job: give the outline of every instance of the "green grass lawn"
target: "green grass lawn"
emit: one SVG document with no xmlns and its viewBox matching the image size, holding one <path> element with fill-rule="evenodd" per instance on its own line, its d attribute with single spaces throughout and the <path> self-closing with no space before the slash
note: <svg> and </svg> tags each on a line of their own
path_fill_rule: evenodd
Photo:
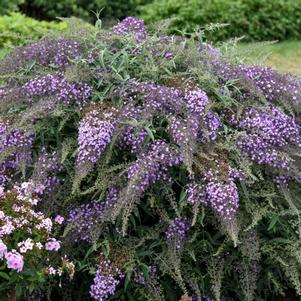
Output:
<svg viewBox="0 0 301 301">
<path fill-rule="evenodd" d="M 254 59 L 256 64 L 256 57 L 266 54 L 268 55 L 265 60 L 259 63 L 270 66 L 282 72 L 287 72 L 296 74 L 301 76 L 301 41 L 285 41 L 287 42 L 282 42 L 274 44 L 266 45 L 260 45 L 257 52 L 256 49 L 250 56 Z M 242 46 L 243 49 L 246 50 L 253 48 L 257 48 L 256 44 L 247 44 Z"/>
</svg>

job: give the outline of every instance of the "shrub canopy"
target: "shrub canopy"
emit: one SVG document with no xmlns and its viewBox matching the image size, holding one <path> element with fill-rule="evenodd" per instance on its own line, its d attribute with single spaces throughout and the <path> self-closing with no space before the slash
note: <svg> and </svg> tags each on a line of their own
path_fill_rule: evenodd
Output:
<svg viewBox="0 0 301 301">
<path fill-rule="evenodd" d="M 212 23 L 220 23 L 229 24 L 222 30 L 220 30 L 209 36 L 211 40 L 218 41 L 236 37 L 245 37 L 244 41 L 286 40 L 287 39 L 300 39 L 301 35 L 301 0 L 295 0 L 216 0 L 207 1 L 191 0 L 186 1 L 168 0 L 156 0 L 151 3 L 141 7 L 141 15 L 147 21 L 152 22 L 168 18 L 174 19 L 171 24 L 170 28 L 171 32 L 186 31 L 189 33 L 194 31 L 196 26 L 203 26 Z"/>
<path fill-rule="evenodd" d="M 219 49 L 203 42 L 197 35 L 189 39 L 178 36 L 168 36 L 159 28 L 149 33 L 142 20 L 130 17 L 108 30 L 102 29 L 99 21 L 93 29 L 71 20 L 71 29 L 16 49 L 0 62 L 2 85 L 0 92 L 0 156 L 1 160 L 0 245 L 1 295 L 40 298 L 50 296 L 51 300 L 89 299 L 101 300 L 234 300 L 269 300 L 291 288 L 300 296 L 301 286 L 299 277 L 301 225 L 300 215 L 300 109 L 301 93 L 300 80 L 292 75 L 281 74 L 269 68 L 247 64 L 227 43 Z M 27 218 L 35 217 L 31 223 L 21 218 L 19 212 L 28 212 Z"/>
</svg>

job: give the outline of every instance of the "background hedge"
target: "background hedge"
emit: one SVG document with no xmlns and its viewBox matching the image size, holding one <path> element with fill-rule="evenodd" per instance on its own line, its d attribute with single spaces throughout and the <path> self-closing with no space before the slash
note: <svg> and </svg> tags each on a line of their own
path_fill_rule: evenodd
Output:
<svg viewBox="0 0 301 301">
<path fill-rule="evenodd" d="M 0 15 L 3 15 L 8 13 L 14 11 L 18 10 L 19 7 L 17 7 L 25 1 L 23 0 L 1 0 L 0 3 Z"/>
<path fill-rule="evenodd" d="M 95 12 L 102 10 L 100 16 L 107 21 L 110 20 L 122 19 L 127 16 L 132 15 L 139 15 L 147 22 L 151 22 L 161 20 L 167 18 L 176 18 L 171 22 L 170 31 L 174 33 L 182 30 L 192 32 L 196 25 L 203 26 L 212 23 L 226 23 L 230 24 L 212 35 L 211 40 L 217 41 L 235 37 L 245 36 L 245 41 L 301 39 L 301 0 L 189 0 L 185 1 L 171 0 L 117 0 L 113 1 L 107 0 L 59 0 L 55 1 L 39 0 L 2 0 L 0 4 L 0 14 L 18 10 L 28 16 L 41 20 L 53 20 L 57 17 L 68 17 L 75 16 L 93 22 L 95 19 Z"/>
<path fill-rule="evenodd" d="M 32 18 L 26 16 L 19 13 L 11 13 L 10 15 L 0 16 L 0 33 L 1 31 L 0 40 L 0 47 L 23 45 L 26 41 L 31 40 L 35 40 L 40 38 L 44 35 L 46 31 L 51 30 L 61 30 L 67 27 L 67 24 L 64 22 L 54 22 L 38 21 Z"/>
<path fill-rule="evenodd" d="M 227 23 L 230 25 L 215 33 L 211 38 L 217 40 L 245 36 L 245 41 L 251 41 L 297 39 L 301 39 L 301 0 L 212 0 L 208 1 L 194 0 L 181 1 L 175 0 L 157 0 L 147 5 L 140 7 L 141 14 L 144 20 L 149 22 L 156 21 L 167 18 L 176 18 L 172 22 L 170 29 L 173 33 L 179 30 L 193 31 L 196 25 L 204 25 L 212 23 Z"/>
<path fill-rule="evenodd" d="M 58 17 L 69 17 L 74 16 L 88 20 L 94 20 L 95 14 L 93 13 L 102 10 L 101 17 L 108 19 L 121 19 L 129 15 L 135 14 L 138 6 L 150 2 L 150 0 L 118 0 L 114 1 L 106 0 L 58 0 L 54 1 L 40 0 L 2 0 L 0 4 L 0 14 L 3 14 L 12 11 L 18 10 L 31 17 L 41 20 L 52 20 Z"/>
</svg>

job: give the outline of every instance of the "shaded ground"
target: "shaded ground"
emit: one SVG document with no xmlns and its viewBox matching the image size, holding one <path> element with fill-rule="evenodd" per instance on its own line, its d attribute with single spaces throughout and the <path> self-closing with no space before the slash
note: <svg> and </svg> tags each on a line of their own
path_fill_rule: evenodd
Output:
<svg viewBox="0 0 301 301">
<path fill-rule="evenodd" d="M 269 300 L 270 301 L 300 301 L 301 299 L 297 297 L 296 296 L 292 291 L 289 291 L 287 292 L 285 297 L 281 297 Z"/>
</svg>

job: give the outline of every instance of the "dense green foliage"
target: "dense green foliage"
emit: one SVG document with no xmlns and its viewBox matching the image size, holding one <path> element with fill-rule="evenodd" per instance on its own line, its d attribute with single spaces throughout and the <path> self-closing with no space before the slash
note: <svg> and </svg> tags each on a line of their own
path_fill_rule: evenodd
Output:
<svg viewBox="0 0 301 301">
<path fill-rule="evenodd" d="M 114 1 L 106 0 L 57 0 L 53 1 L 45 0 L 2 0 L 0 4 L 0 15 L 14 11 L 19 10 L 29 16 L 37 19 L 48 20 L 52 20 L 58 17 L 69 17 L 74 16 L 88 20 L 95 20 L 95 13 L 101 10 L 103 11 L 99 14 L 107 19 L 121 19 L 126 16 L 135 14 L 138 6 L 150 2 L 147 0 L 118 0 Z"/>
<path fill-rule="evenodd" d="M 3 85 L 0 89 L 0 137 L 3 144 L 0 154 L 2 190 L 0 194 L 1 208 L 7 215 L 18 216 L 13 197 L 17 185 L 33 186 L 40 200 L 36 207 L 47 217 L 66 217 L 54 234 L 61 247 L 48 258 L 36 249 L 23 254 L 25 268 L 18 271 L 6 265 L 6 259 L 0 259 L 0 295 L 12 297 L 12 291 L 30 300 L 90 300 L 89 290 L 94 281 L 104 284 L 113 282 L 110 300 L 193 301 L 213 300 L 268 301 L 291 290 L 301 295 L 300 269 L 301 261 L 300 147 L 300 106 L 301 84 L 298 78 L 282 75 L 270 69 L 245 65 L 245 58 L 238 55 L 235 44 L 226 43 L 217 49 L 201 41 L 200 32 L 189 38 L 169 36 L 160 28 L 147 33 L 142 22 L 133 18 L 112 29 L 103 29 L 98 21 L 94 29 L 71 19 L 71 29 L 17 49 L 0 62 Z M 18 243 L 33 233 L 17 231 L 4 235 L 3 240 L 8 249 L 20 250 Z M 60 273 L 56 265 L 64 255 L 68 255 L 69 276 Z M 252 142 L 254 135 L 258 138 L 250 153 L 239 143 L 245 139 Z M 26 145 L 31 158 L 25 157 L 20 145 Z M 8 228 L 2 212 L 0 226 Z M 50 267 L 35 272 L 35 267 L 46 265 Z M 44 249 L 44 240 L 35 235 L 34 242 L 42 241 Z M 105 292 L 109 285 L 103 285 L 98 291 Z M 159 154 L 154 149 L 163 145 Z M 232 208 L 230 218 L 225 214 Z"/>
<path fill-rule="evenodd" d="M 11 12 L 14 11 L 18 10 L 20 4 L 24 3 L 24 0 L 2 0 L 0 3 L 0 15 L 6 14 Z"/>
<path fill-rule="evenodd" d="M 15 46 L 22 45 L 26 42 L 33 40 L 36 40 L 42 37 L 47 31 L 52 30 L 58 31 L 63 29 L 67 27 L 67 24 L 63 22 L 54 22 L 38 21 L 26 16 L 19 13 L 12 13 L 9 15 L 0 16 L 0 33 L 1 31 L 0 40 L 0 47 Z"/>
<path fill-rule="evenodd" d="M 191 33 L 196 26 L 203 26 L 213 23 L 221 23 L 229 25 L 207 38 L 216 41 L 224 40 L 229 38 L 245 36 L 245 41 L 301 39 L 301 0 L 212 0 L 208 1 L 204 0 L 189 0 L 185 1 L 169 0 L 120 0 L 116 1 L 102 0 L 60 0 L 56 1 L 38 0 L 3 0 L 0 4 L 0 14 L 4 14 L 9 12 L 18 10 L 27 15 L 34 18 L 44 20 L 53 20 L 58 17 L 68 17 L 75 16 L 90 21 L 94 21 L 97 12 L 101 11 L 100 16 L 110 23 L 114 20 L 123 18 L 129 15 L 135 15 L 140 14 L 146 22 L 151 22 L 169 18 L 173 19 L 170 26 L 170 32 L 184 31 Z"/>
<path fill-rule="evenodd" d="M 174 18 L 170 27 L 171 31 L 174 32 L 181 30 L 192 32 L 197 25 L 202 26 L 212 23 L 226 23 L 230 25 L 212 35 L 210 38 L 216 41 L 222 39 L 245 36 L 245 40 L 251 41 L 297 39 L 301 38 L 301 0 L 212 0 L 208 1 L 192 0 L 183 1 L 171 0 L 155 0 L 155 1 L 141 8 L 142 17 L 147 21 L 156 21 L 167 18 Z"/>
</svg>

